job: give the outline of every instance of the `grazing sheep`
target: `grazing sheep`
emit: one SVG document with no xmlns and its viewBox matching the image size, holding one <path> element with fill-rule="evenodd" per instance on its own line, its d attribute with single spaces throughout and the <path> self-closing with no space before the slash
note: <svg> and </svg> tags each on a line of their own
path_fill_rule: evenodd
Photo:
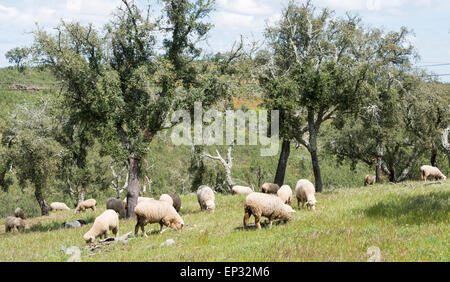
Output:
<svg viewBox="0 0 450 282">
<path fill-rule="evenodd" d="M 279 189 L 280 189 L 279 185 L 271 183 L 264 183 L 262 186 L 262 191 L 263 193 L 267 193 L 276 194 Z"/>
<path fill-rule="evenodd" d="M 96 206 L 96 200 L 94 199 L 89 199 L 82 202 L 80 202 L 76 208 L 75 213 L 80 213 L 78 212 L 82 211 L 84 212 L 86 209 L 91 208 L 94 212 L 96 209 L 95 204 Z"/>
<path fill-rule="evenodd" d="M 250 187 L 236 185 L 232 187 L 232 194 L 241 195 L 247 195 L 254 192 Z"/>
<path fill-rule="evenodd" d="M 173 201 L 172 197 L 169 197 L 171 196 L 167 194 L 163 194 L 161 195 L 159 200 L 162 201 L 164 201 L 168 203 L 173 206 Z"/>
<path fill-rule="evenodd" d="M 26 216 L 24 212 L 21 208 L 16 208 L 14 213 L 15 217 L 18 217 L 22 219 L 26 219 Z"/>
<path fill-rule="evenodd" d="M 308 209 L 315 210 L 315 206 L 317 202 L 315 196 L 315 188 L 313 184 L 308 180 L 304 179 L 300 179 L 297 183 L 295 191 L 296 191 L 296 195 L 298 203 L 298 209 L 300 205 L 300 201 L 302 203 L 302 207 L 303 209 L 305 202 L 306 204 Z"/>
<path fill-rule="evenodd" d="M 177 194 L 169 194 L 170 198 L 171 197 L 173 201 L 173 206 L 177 212 L 179 212 L 181 208 L 181 199 L 179 195 Z"/>
<path fill-rule="evenodd" d="M 90 243 L 94 242 L 97 237 L 101 237 L 108 238 L 110 229 L 113 233 L 116 239 L 117 238 L 119 229 L 119 219 L 117 213 L 113 210 L 108 209 L 95 219 L 94 224 L 88 232 L 84 234 L 83 238 L 86 243 Z"/>
<path fill-rule="evenodd" d="M 280 188 L 277 192 L 278 197 L 282 200 L 284 204 L 288 204 L 290 205 L 292 198 L 292 190 L 290 186 L 288 185 L 284 185 L 280 187 Z"/>
<path fill-rule="evenodd" d="M 201 208 L 201 210 L 205 210 L 214 211 L 215 209 L 215 204 L 214 202 L 215 198 L 214 191 L 209 187 L 205 185 L 201 185 L 203 186 L 200 186 L 197 192 L 197 196 L 198 202 Z"/>
<path fill-rule="evenodd" d="M 295 211 L 291 206 L 284 204 L 282 200 L 278 197 L 274 195 L 270 195 L 257 192 L 255 192 L 248 195 L 245 200 L 244 210 L 245 212 L 243 223 L 245 229 L 248 223 L 249 218 L 253 214 L 255 218 L 255 224 L 259 230 L 261 229 L 260 220 L 261 216 L 267 217 L 269 220 L 269 227 L 272 228 L 272 221 L 276 219 L 280 219 L 285 222 L 289 220 Z"/>
<path fill-rule="evenodd" d="M 168 203 L 164 201 L 156 200 L 150 200 L 148 201 L 143 201 L 137 205 L 135 209 L 135 213 L 137 218 L 137 223 L 135 227 L 135 236 L 137 236 L 140 227 L 145 237 L 148 237 L 144 229 L 145 225 L 155 223 L 159 223 L 161 228 L 160 231 L 161 235 L 164 232 L 163 227 L 164 226 L 172 228 L 176 230 L 180 230 L 184 226 L 184 222 L 177 212 L 173 206 Z"/>
<path fill-rule="evenodd" d="M 116 211 L 118 214 L 119 212 L 119 218 L 125 218 L 126 216 L 126 211 L 122 202 L 120 199 L 113 198 L 109 198 L 106 204 L 106 209 L 110 209 Z"/>
<path fill-rule="evenodd" d="M 82 220 L 77 220 L 70 222 L 66 222 L 62 223 L 61 227 L 65 229 L 72 228 L 77 228 L 83 226 L 81 225 L 86 225 L 86 221 Z"/>
<path fill-rule="evenodd" d="M 144 200 L 153 200 L 153 198 L 145 197 L 138 197 L 137 204 Z M 124 208 L 127 209 L 127 199 L 126 197 L 123 201 Z"/>
<path fill-rule="evenodd" d="M 373 175 L 368 174 L 368 176 L 367 174 L 364 178 L 364 186 L 371 185 L 375 184 L 376 181 L 376 177 Z"/>
<path fill-rule="evenodd" d="M 10 216 L 6 218 L 5 223 L 5 231 L 6 233 L 11 231 L 12 229 L 17 230 L 21 230 L 28 229 L 30 228 L 28 224 L 27 225 L 23 219 L 19 217 L 14 217 Z"/>
<path fill-rule="evenodd" d="M 426 182 L 428 177 L 431 177 L 435 179 L 436 180 L 446 180 L 446 176 L 436 167 L 428 165 L 424 165 L 420 167 L 421 179 L 425 181 Z"/>
<path fill-rule="evenodd" d="M 70 210 L 70 209 L 65 203 L 57 202 L 52 202 L 50 205 L 51 210 L 54 211 L 58 211 L 62 210 L 60 211 Z"/>
</svg>

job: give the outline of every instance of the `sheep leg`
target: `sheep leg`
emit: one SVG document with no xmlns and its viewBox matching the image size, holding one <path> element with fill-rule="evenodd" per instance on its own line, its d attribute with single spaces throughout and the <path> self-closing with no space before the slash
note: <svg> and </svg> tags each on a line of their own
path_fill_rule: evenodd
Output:
<svg viewBox="0 0 450 282">
<path fill-rule="evenodd" d="M 243 228 L 245 229 L 247 227 L 249 219 L 251 215 L 251 210 L 249 209 L 245 209 L 245 213 L 243 221 Z"/>
<path fill-rule="evenodd" d="M 145 231 L 144 226 L 145 225 L 141 224 L 141 229 L 143 233 L 144 237 L 146 237 L 147 239 L 148 236 Z"/>
<path fill-rule="evenodd" d="M 269 228 L 272 228 L 272 225 L 273 219 L 269 218 Z"/>
<path fill-rule="evenodd" d="M 160 232 L 158 233 L 162 234 L 168 229 L 166 228 L 165 227 L 163 231 L 163 227 L 166 226 L 161 223 L 160 224 Z"/>
<path fill-rule="evenodd" d="M 261 230 L 260 220 L 260 216 L 254 215 L 255 217 L 255 224 L 259 230 L 260 228 Z"/>
</svg>

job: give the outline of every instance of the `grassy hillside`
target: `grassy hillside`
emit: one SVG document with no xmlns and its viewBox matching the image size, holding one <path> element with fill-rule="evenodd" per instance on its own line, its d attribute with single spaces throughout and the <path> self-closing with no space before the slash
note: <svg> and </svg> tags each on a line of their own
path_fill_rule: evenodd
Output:
<svg viewBox="0 0 450 282">
<path fill-rule="evenodd" d="M 333 190 L 317 196 L 318 202 L 316 211 L 297 210 L 292 220 L 286 224 L 276 224 L 270 229 L 263 225 L 263 229 L 258 231 L 253 228 L 242 230 L 243 208 L 244 196 L 216 195 L 216 209 L 215 213 L 201 212 L 195 196 L 191 194 L 182 196 L 182 208 L 180 212 L 187 226 L 180 232 L 169 230 L 161 235 L 155 232 L 160 229 L 158 224 L 146 226 L 150 238 L 145 238 L 140 234 L 126 245 L 120 243 L 103 246 L 92 251 L 87 248 L 81 236 L 91 227 L 95 216 L 104 211 L 104 203 L 99 203 L 96 213 L 90 211 L 77 216 L 72 211 L 26 220 L 32 228 L 24 233 L 4 233 L 3 220 L 0 221 L 0 261 L 65 261 L 69 258 L 61 250 L 62 246 L 79 246 L 82 250 L 82 261 L 266 261 L 368 261 L 367 249 L 373 246 L 380 248 L 382 261 L 450 261 L 450 227 L 449 223 L 450 201 L 450 186 L 448 182 L 440 185 L 424 185 L 418 182 L 411 182 L 395 185 L 379 185 L 375 186 Z M 59 229 L 60 223 L 74 219 L 86 219 L 90 224 L 77 229 L 67 230 Z M 134 230 L 135 220 L 120 220 L 120 235 Z M 163 247 L 159 245 L 168 239 L 175 239 L 175 245 Z M 249 222 L 253 223 L 253 216 Z"/>
</svg>

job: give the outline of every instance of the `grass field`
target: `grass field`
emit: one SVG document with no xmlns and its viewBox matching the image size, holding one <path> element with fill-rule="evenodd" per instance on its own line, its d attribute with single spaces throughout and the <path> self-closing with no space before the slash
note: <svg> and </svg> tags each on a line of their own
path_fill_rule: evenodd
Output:
<svg viewBox="0 0 450 282">
<path fill-rule="evenodd" d="M 417 182 L 409 182 L 395 185 L 377 185 L 372 187 L 340 189 L 317 195 L 318 203 L 316 211 L 297 210 L 292 220 L 286 224 L 276 224 L 270 229 L 263 225 L 262 231 L 251 228 L 242 231 L 243 207 L 244 196 L 216 195 L 216 209 L 215 213 L 201 212 L 194 194 L 183 196 L 181 214 L 186 224 L 181 232 L 169 230 L 161 235 L 157 233 L 160 224 L 147 225 L 148 238 L 144 238 L 140 232 L 137 238 L 132 236 L 128 244 L 115 243 L 92 250 L 87 248 L 81 236 L 90 228 L 95 217 L 104 210 L 104 203 L 99 203 L 96 212 L 89 211 L 80 215 L 75 215 L 71 212 L 52 213 L 51 216 L 27 219 L 32 228 L 22 233 L 17 232 L 5 234 L 4 229 L 4 220 L 0 220 L 0 261 L 65 261 L 69 258 L 61 251 L 61 247 L 79 246 L 82 250 L 81 261 L 147 261 L 151 262 L 172 261 L 224 261 L 229 262 L 240 261 L 275 262 L 286 261 L 367 261 L 369 257 L 367 253 L 368 248 L 374 246 L 381 249 L 381 261 L 450 261 L 449 225 L 450 183 L 429 185 Z M 77 219 L 84 219 L 91 223 L 78 229 L 63 230 L 58 228 L 62 222 Z M 134 230 L 135 220 L 120 220 L 120 235 Z M 168 246 L 159 246 L 168 239 L 173 239 L 175 244 Z M 292 205 L 297 209 L 296 200 Z M 253 216 L 249 222 L 253 223 Z"/>
</svg>

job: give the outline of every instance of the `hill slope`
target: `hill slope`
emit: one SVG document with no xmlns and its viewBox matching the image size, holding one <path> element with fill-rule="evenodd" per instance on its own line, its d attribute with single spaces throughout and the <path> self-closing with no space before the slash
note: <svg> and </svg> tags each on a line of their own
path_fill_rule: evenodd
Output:
<svg viewBox="0 0 450 282">
<path fill-rule="evenodd" d="M 146 230 L 156 231 L 145 238 L 140 234 L 126 245 L 114 244 L 91 251 L 87 249 L 82 236 L 91 226 L 95 216 L 104 210 L 104 203 L 99 203 L 96 213 L 89 212 L 76 216 L 73 211 L 27 220 L 32 225 L 31 230 L 24 233 L 4 233 L 4 220 L 0 221 L 0 250 L 0 261 L 65 261 L 69 258 L 61 250 L 62 246 L 79 246 L 82 250 L 82 261 L 267 261 L 367 261 L 369 257 L 367 253 L 368 248 L 374 246 L 381 249 L 381 261 L 450 261 L 450 227 L 449 223 L 450 201 L 450 183 L 427 185 L 417 182 L 409 182 L 396 185 L 379 185 L 371 187 L 344 189 L 338 189 L 318 195 L 317 211 L 298 210 L 292 220 L 286 224 L 276 224 L 270 229 L 264 227 L 259 231 L 252 228 L 242 231 L 243 207 L 244 196 L 217 195 L 215 213 L 201 212 L 194 194 L 182 196 L 183 207 L 180 213 L 187 226 L 180 232 L 169 230 L 161 235 L 155 233 L 159 228 L 158 224 L 147 226 Z M 76 230 L 57 229 L 63 221 L 83 218 L 92 223 Z M 134 230 L 135 220 L 121 220 L 119 233 L 124 234 Z M 161 243 L 168 239 L 175 239 L 175 245 L 160 248 Z M 253 216 L 249 222 L 253 223 Z"/>
</svg>

